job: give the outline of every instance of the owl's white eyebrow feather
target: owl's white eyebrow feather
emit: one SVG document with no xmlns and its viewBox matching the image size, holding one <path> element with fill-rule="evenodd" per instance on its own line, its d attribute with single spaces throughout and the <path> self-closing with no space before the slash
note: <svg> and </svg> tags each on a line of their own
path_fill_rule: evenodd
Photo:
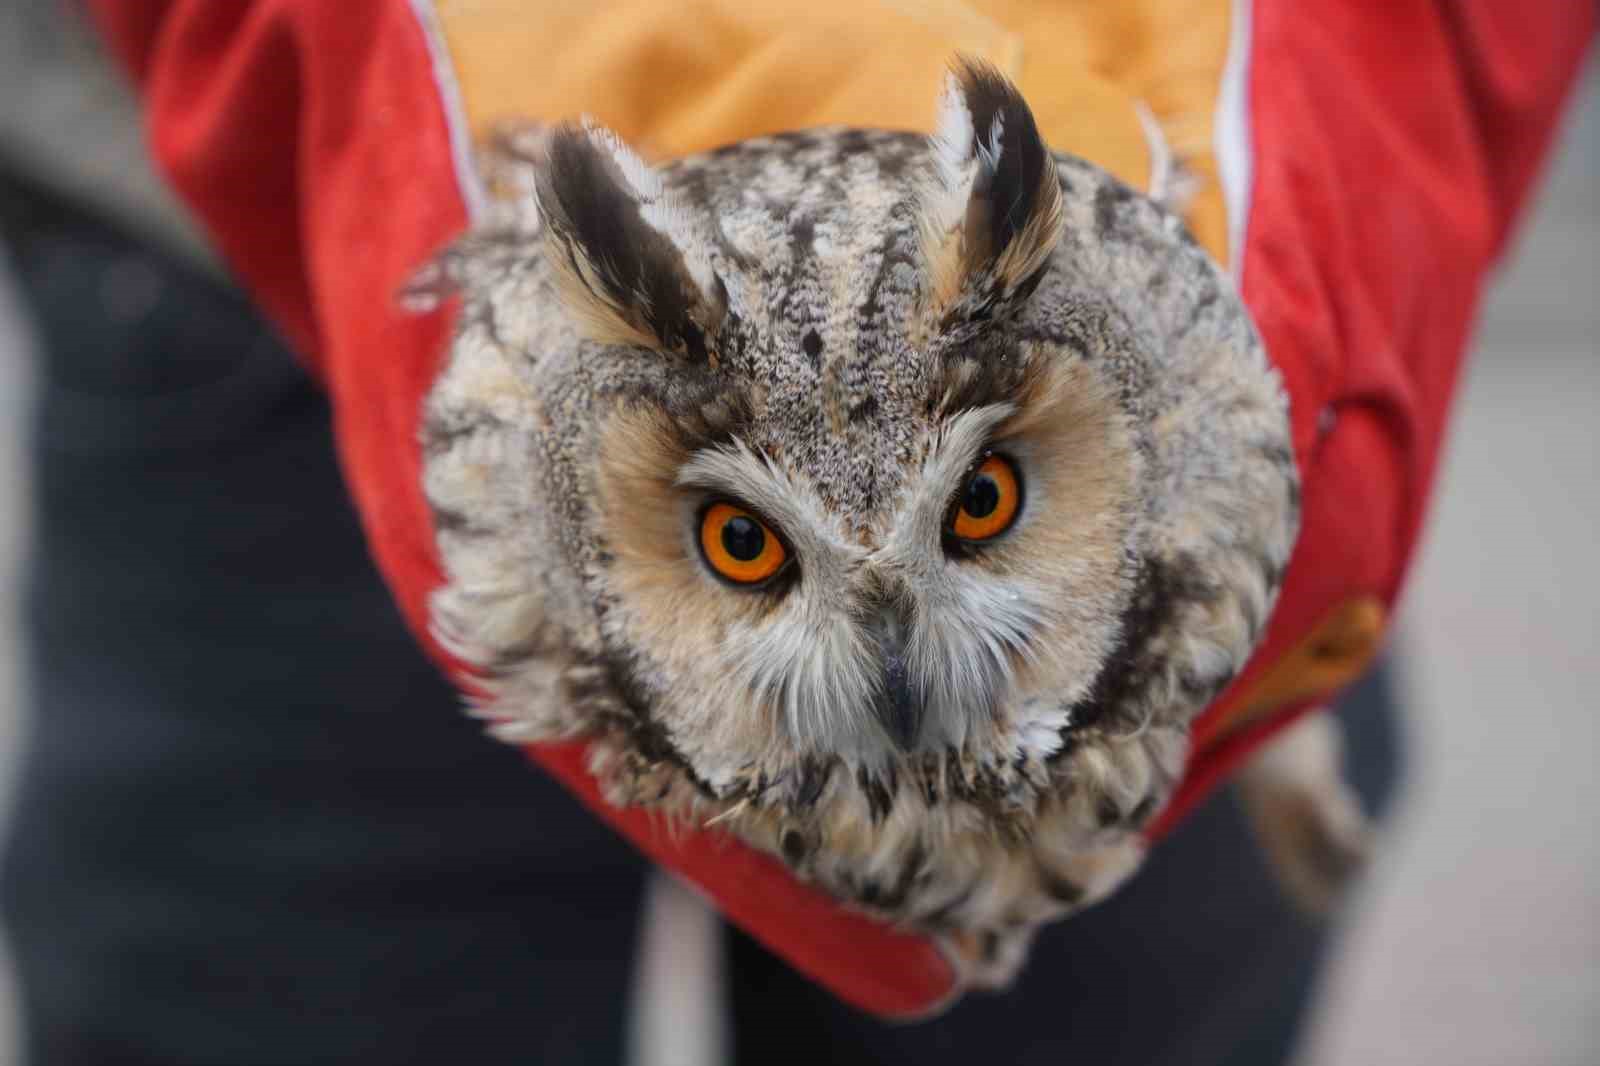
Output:
<svg viewBox="0 0 1600 1066">
<path fill-rule="evenodd" d="M 856 551 L 842 523 L 833 516 L 809 482 L 772 463 L 741 441 L 696 452 L 681 468 L 675 481 L 679 486 L 726 494 L 757 511 L 799 547 L 803 541 L 817 549 Z"/>
<path fill-rule="evenodd" d="M 996 403 L 964 410 L 946 420 L 923 468 L 923 479 L 945 482 L 953 488 L 970 465 L 990 442 L 997 427 L 1014 414 L 1017 408 L 1012 403 Z"/>
<path fill-rule="evenodd" d="M 910 483 L 908 496 L 901 502 L 893 541 L 927 543 L 937 539 L 952 495 L 960 486 L 968 470 L 990 441 L 996 428 L 1015 412 L 1013 404 L 1001 403 L 964 410 L 945 422 L 923 462 L 920 472 Z"/>
</svg>

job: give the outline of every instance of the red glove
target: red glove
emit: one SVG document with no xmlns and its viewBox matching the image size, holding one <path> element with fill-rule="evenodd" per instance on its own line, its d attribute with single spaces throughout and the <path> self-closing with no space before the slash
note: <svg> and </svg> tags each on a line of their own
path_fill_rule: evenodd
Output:
<svg viewBox="0 0 1600 1066">
<path fill-rule="evenodd" d="M 1218 144 L 1244 294 L 1291 395 L 1295 445 L 1304 483 L 1303 531 L 1264 645 L 1237 683 L 1197 722 L 1190 772 L 1151 835 L 1165 832 L 1266 735 L 1355 673 L 1373 650 L 1414 546 L 1479 285 L 1531 180 L 1594 26 L 1594 5 L 1559 1 L 1352 4 L 1333 0 L 1235 2 L 1234 47 L 1218 112 Z M 450 309 L 419 317 L 402 312 L 394 297 L 417 267 L 467 226 L 472 190 L 462 163 L 465 139 L 425 0 L 240 0 L 91 0 L 96 18 L 145 93 L 155 155 L 249 289 L 323 380 L 332 395 L 341 459 L 378 563 L 418 637 L 447 668 L 456 667 L 428 635 L 426 597 L 442 580 L 420 481 L 419 412 L 450 332 Z M 700 886 L 731 919 L 847 1000 L 884 1015 L 923 1014 L 958 992 L 951 969 L 931 944 L 845 910 L 793 879 L 780 864 L 712 831 L 669 834 L 643 811 L 614 809 L 599 799 L 577 744 L 533 748 L 531 754 L 655 860 Z"/>
</svg>

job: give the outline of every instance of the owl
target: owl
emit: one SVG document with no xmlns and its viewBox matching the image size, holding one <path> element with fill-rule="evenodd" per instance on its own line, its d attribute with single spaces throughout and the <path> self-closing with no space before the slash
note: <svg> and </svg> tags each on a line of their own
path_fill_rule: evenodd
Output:
<svg viewBox="0 0 1600 1066">
<path fill-rule="evenodd" d="M 462 295 L 457 331 L 423 420 L 424 477 L 447 579 L 431 603 L 438 638 L 474 670 L 491 731 L 516 743 L 585 737 L 605 798 L 735 834 L 846 904 L 938 939 L 974 985 L 1001 983 L 1017 970 L 1038 927 L 1104 897 L 1140 864 L 1143 828 L 1182 771 L 1190 722 L 1242 667 L 1263 629 L 1296 535 L 1299 495 L 1284 392 L 1233 286 L 1170 211 L 1085 160 L 1048 150 L 1019 91 L 987 65 L 956 61 L 933 137 L 872 129 L 820 128 L 744 141 L 655 168 L 593 124 L 508 130 L 493 149 L 494 215 L 432 268 Z"/>
</svg>

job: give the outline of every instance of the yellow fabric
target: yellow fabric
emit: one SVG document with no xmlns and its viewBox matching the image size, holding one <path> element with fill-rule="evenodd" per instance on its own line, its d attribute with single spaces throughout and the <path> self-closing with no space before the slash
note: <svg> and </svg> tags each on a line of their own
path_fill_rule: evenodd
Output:
<svg viewBox="0 0 1600 1066">
<path fill-rule="evenodd" d="M 520 0 L 437 0 L 437 11 L 474 136 L 482 137 L 500 120 L 517 117 L 555 120 L 587 114 L 613 129 L 650 158 L 670 158 L 763 133 L 828 124 L 931 130 L 944 69 L 958 51 L 987 59 L 1014 78 L 1028 100 L 1048 144 L 1095 161 L 1139 189 L 1149 187 L 1152 156 L 1136 109 L 1141 102 L 1155 115 L 1184 165 L 1200 179 L 1188 213 L 1194 235 L 1221 261 L 1227 256 L 1225 211 L 1211 151 L 1213 115 L 1227 49 L 1229 12 L 1226 0 L 1068 0 L 1052 3 L 999 0 L 624 0 L 586 4 Z"/>
</svg>

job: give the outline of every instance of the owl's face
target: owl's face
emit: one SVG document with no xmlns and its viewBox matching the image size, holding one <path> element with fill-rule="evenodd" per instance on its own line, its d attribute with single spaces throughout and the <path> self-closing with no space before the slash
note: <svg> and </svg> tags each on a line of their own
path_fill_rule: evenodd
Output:
<svg viewBox="0 0 1600 1066">
<path fill-rule="evenodd" d="M 998 374 L 959 349 L 897 353 L 902 381 L 871 373 L 871 359 L 840 359 L 784 391 L 742 375 L 674 383 L 687 397 L 687 409 L 623 400 L 599 424 L 593 515 L 607 552 L 593 579 L 609 646 L 622 651 L 632 697 L 665 727 L 696 773 L 716 791 L 757 767 L 772 778 L 809 761 L 839 759 L 852 773 L 887 774 L 898 763 L 947 752 L 1005 763 L 1054 755 L 1120 637 L 1137 576 L 1139 451 L 1112 392 L 1075 351 L 1059 343 L 1018 335 L 989 338 L 988 357 L 1003 362 Z M 868 412 L 834 418 L 823 376 L 861 371 L 852 404 Z M 834 339 L 824 324 L 811 324 L 825 345 Z"/>
<path fill-rule="evenodd" d="M 596 772 L 614 801 L 671 804 L 716 816 L 835 891 L 928 926 L 1027 923 L 1086 897 L 1062 870 L 1149 816 L 1178 772 L 1187 722 L 1240 668 L 1262 627 L 1294 534 L 1297 498 L 1284 401 L 1237 296 L 1175 218 L 1087 163 L 1047 152 L 1017 91 L 990 70 L 963 65 L 947 91 L 937 136 L 829 129 L 753 140 L 653 171 L 604 130 L 566 127 L 505 141 L 506 184 L 532 190 L 445 262 L 467 298 L 449 366 L 429 400 L 426 479 L 450 580 L 433 605 L 440 637 L 484 674 L 498 731 L 520 740 L 590 734 Z M 1009 858 L 996 875 L 991 844 Z M 1025 898 L 1049 903 L 1017 916 Z"/>
</svg>

